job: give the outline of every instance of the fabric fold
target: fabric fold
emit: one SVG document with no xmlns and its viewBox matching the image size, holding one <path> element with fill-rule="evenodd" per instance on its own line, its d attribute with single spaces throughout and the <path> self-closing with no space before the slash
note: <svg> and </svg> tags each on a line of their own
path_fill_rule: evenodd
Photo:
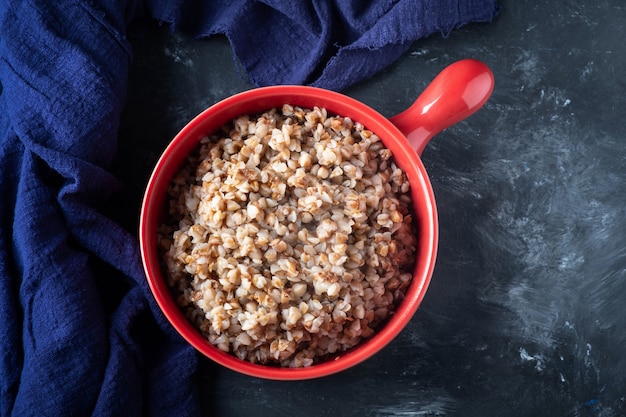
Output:
<svg viewBox="0 0 626 417">
<path fill-rule="evenodd" d="M 101 213 L 100 206 L 121 186 L 108 169 L 115 155 L 120 115 L 124 106 L 131 49 L 122 25 L 129 4 L 99 4 L 77 1 L 52 2 L 28 1 L 3 3 L 0 24 L 0 79 L 2 83 L 2 161 L 0 172 L 1 189 L 14 191 L 16 197 L 3 200 L 0 236 L 2 284 L 1 375 L 0 415 L 197 415 L 198 407 L 192 382 L 197 356 L 168 325 L 149 295 L 135 237 Z"/>
<path fill-rule="evenodd" d="M 271 0 L 258 1 L 242 0 L 232 1 L 218 0 L 198 8 L 188 7 L 176 8 L 174 3 L 163 0 L 153 0 L 150 5 L 150 11 L 157 20 L 172 24 L 174 29 L 199 37 L 223 34 L 227 36 L 238 59 L 255 85 L 262 86 L 277 84 L 307 84 L 339 91 L 371 76 L 401 56 L 415 40 L 437 33 L 447 36 L 451 31 L 469 23 L 490 22 L 500 11 L 495 0 L 387 0 L 356 2 L 344 0 L 316 1 L 311 2 L 302 0 L 286 2 Z M 189 7 L 192 2 L 182 2 Z"/>
</svg>

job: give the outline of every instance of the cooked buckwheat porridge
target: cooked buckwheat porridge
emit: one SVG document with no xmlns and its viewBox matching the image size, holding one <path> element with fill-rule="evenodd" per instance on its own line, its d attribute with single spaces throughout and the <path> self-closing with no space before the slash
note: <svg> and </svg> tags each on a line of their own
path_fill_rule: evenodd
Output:
<svg viewBox="0 0 626 417">
<path fill-rule="evenodd" d="M 286 105 L 261 114 L 239 116 L 219 132 L 202 139 L 198 148 L 172 182 L 169 191 L 169 216 L 159 231 L 159 242 L 168 283 L 176 294 L 178 304 L 213 345 L 242 359 L 255 363 L 288 367 L 308 366 L 355 346 L 372 335 L 393 312 L 411 282 L 416 243 L 409 184 L 404 172 L 395 164 L 391 153 L 374 133 L 348 118 L 328 115 L 324 108 L 306 109 Z"/>
</svg>

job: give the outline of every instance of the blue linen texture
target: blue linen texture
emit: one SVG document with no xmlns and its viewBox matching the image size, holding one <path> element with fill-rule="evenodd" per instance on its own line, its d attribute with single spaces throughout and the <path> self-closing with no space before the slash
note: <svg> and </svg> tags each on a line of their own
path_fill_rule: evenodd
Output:
<svg viewBox="0 0 626 417">
<path fill-rule="evenodd" d="M 0 416 L 142 416 L 195 416 L 200 414 L 196 380 L 199 360 L 194 350 L 183 342 L 160 313 L 150 293 L 142 270 L 136 235 L 107 217 L 102 208 L 121 185 L 109 171 L 117 148 L 119 121 L 124 107 L 132 49 L 125 31 L 135 19 L 154 19 L 195 37 L 225 34 L 252 82 L 258 86 L 276 84 L 307 84 L 338 90 L 369 77 L 405 53 L 415 40 L 437 32 L 445 34 L 469 22 L 490 22 L 498 10 L 495 0 L 276 1 L 110 0 L 0 0 Z M 136 212 L 138 207 L 122 208 Z"/>
</svg>

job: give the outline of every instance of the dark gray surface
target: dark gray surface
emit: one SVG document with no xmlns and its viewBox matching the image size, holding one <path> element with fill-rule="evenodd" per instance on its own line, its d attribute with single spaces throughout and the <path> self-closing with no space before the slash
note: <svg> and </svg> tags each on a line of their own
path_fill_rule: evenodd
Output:
<svg viewBox="0 0 626 417">
<path fill-rule="evenodd" d="M 444 39 L 438 35 L 416 42 L 402 59 L 371 79 L 344 92 L 391 116 L 403 110 L 445 65 L 470 56 L 487 62 L 495 74 L 496 88 L 491 99 L 479 113 L 438 135 L 422 155 L 435 191 L 440 217 L 440 249 L 432 284 L 418 313 L 398 338 L 372 359 L 344 373 L 317 380 L 298 382 L 273 382 L 242 376 L 203 360 L 200 388 L 205 415 L 252 416 L 626 416 L 626 213 L 626 84 L 626 4 L 619 0 L 539 1 L 504 1 L 502 13 L 492 24 L 465 26 Z M 225 39 L 193 40 L 152 27 L 146 37 L 135 42 L 135 63 L 131 73 L 129 99 L 120 134 L 119 176 L 128 186 L 124 221 L 134 229 L 142 190 L 156 158 L 174 134 L 195 114 L 222 98 L 251 87 L 241 75 Z"/>
</svg>

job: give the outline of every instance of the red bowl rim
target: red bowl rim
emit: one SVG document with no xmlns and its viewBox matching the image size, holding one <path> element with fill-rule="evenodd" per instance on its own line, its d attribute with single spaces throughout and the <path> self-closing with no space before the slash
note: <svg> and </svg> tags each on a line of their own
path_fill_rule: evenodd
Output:
<svg viewBox="0 0 626 417">
<path fill-rule="evenodd" d="M 349 368 L 376 354 L 395 338 L 409 322 L 422 302 L 430 282 L 435 264 L 438 242 L 438 221 L 434 194 L 426 171 L 420 159 L 401 132 L 386 118 L 362 102 L 336 92 L 308 86 L 272 86 L 247 90 L 224 99 L 205 110 L 189 122 L 173 139 L 159 158 L 147 184 L 141 209 L 139 231 L 141 257 L 149 286 L 158 306 L 171 324 L 185 340 L 205 356 L 230 369 L 254 377 L 278 380 L 302 380 L 330 375 Z M 410 182 L 414 200 L 419 199 L 423 208 L 417 216 L 420 227 L 418 253 L 412 282 L 403 300 L 389 319 L 373 336 L 357 346 L 326 361 L 304 368 L 284 368 L 250 363 L 220 350 L 208 342 L 185 316 L 176 304 L 162 275 L 157 248 L 157 227 L 165 201 L 165 193 L 173 175 L 179 169 L 185 158 L 202 138 L 239 115 L 256 113 L 280 106 L 285 103 L 311 108 L 314 102 L 318 107 L 324 107 L 331 113 L 350 117 L 375 132 L 392 152 L 398 164 L 406 172 Z"/>
</svg>

